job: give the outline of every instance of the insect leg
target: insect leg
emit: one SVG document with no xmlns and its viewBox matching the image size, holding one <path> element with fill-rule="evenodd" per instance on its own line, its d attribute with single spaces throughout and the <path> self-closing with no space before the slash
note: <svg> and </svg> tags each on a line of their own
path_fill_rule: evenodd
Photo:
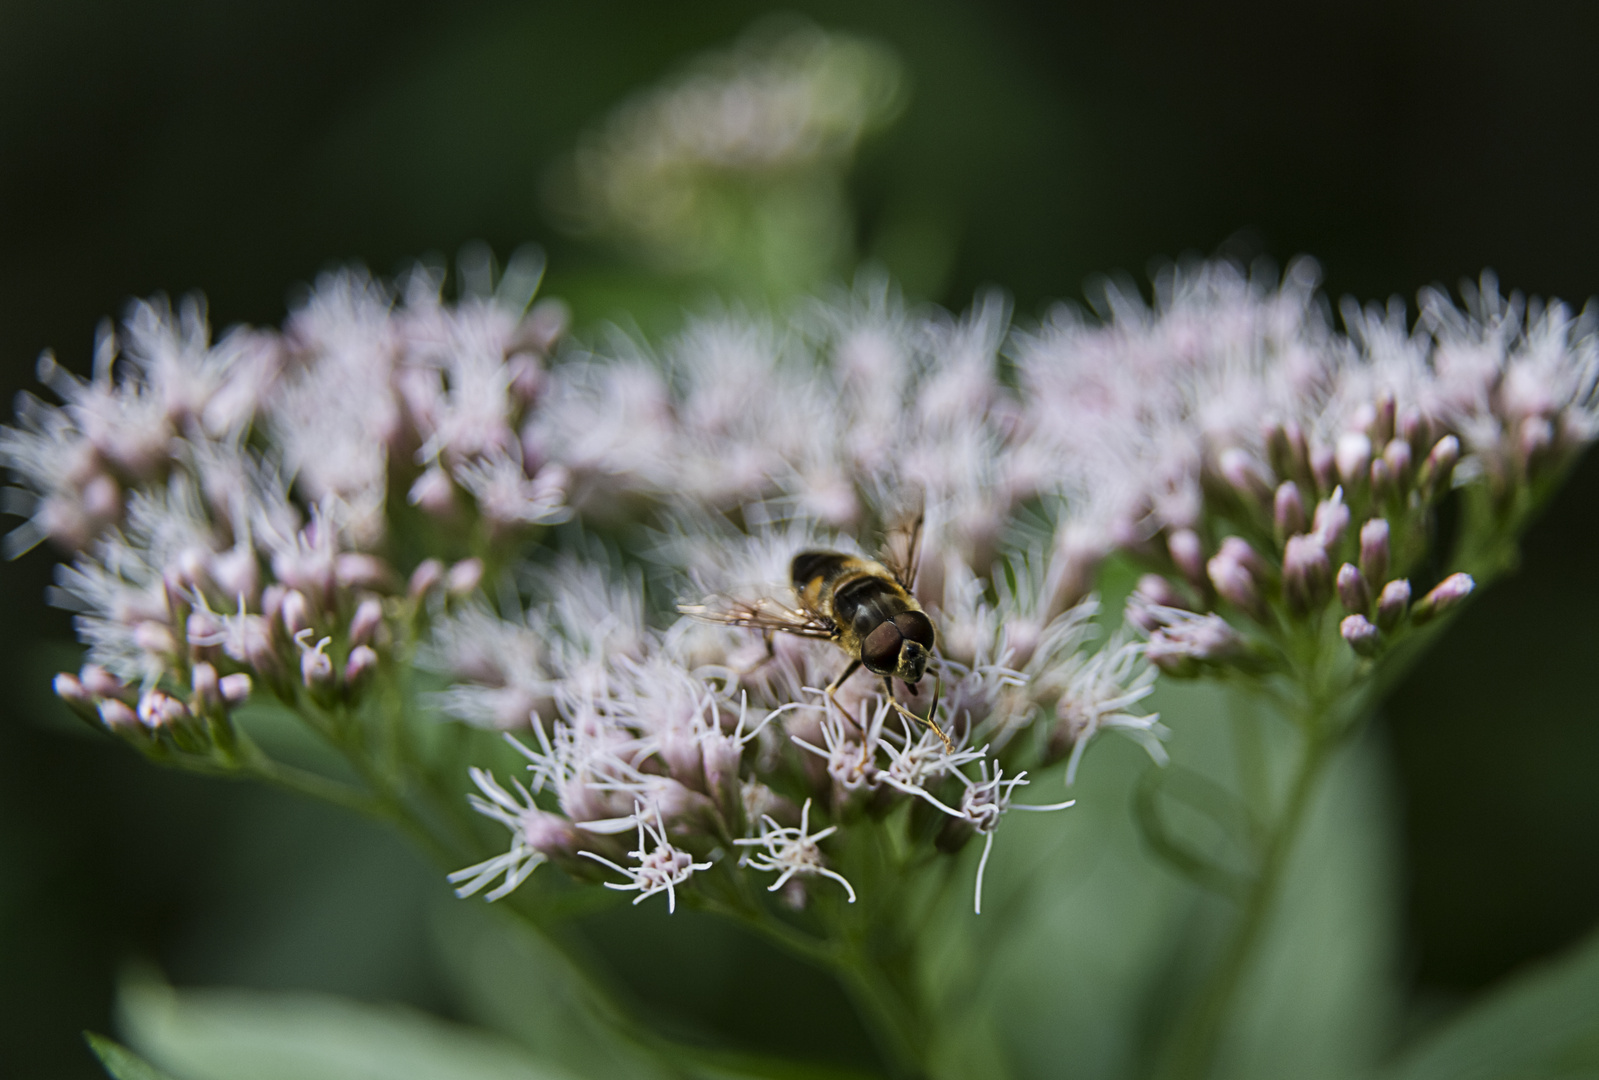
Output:
<svg viewBox="0 0 1599 1080">
<path fill-rule="evenodd" d="M 852 661 L 844 670 L 825 690 L 825 694 L 832 703 L 859 728 L 865 728 L 856 717 L 837 700 L 836 691 L 861 665 L 861 661 L 857 659 Z"/>
<path fill-rule="evenodd" d="M 885 677 L 884 683 L 890 705 L 903 716 L 926 726 L 936 733 L 944 745 L 947 752 L 954 753 L 954 748 L 951 739 L 933 719 L 941 691 L 941 678 L 936 684 L 932 704 L 925 718 L 917 715 L 899 703 L 893 696 L 892 679 Z"/>
</svg>

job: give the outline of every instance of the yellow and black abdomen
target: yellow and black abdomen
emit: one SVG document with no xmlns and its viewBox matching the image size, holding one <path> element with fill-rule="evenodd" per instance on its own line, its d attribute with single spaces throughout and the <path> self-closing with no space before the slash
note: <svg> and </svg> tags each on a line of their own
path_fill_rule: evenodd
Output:
<svg viewBox="0 0 1599 1080">
<path fill-rule="evenodd" d="M 908 596 L 883 566 L 872 561 L 835 551 L 809 550 L 796 554 L 791 564 L 791 583 L 807 605 L 832 620 L 841 633 L 864 636 L 881 624 L 914 607 Z"/>
</svg>

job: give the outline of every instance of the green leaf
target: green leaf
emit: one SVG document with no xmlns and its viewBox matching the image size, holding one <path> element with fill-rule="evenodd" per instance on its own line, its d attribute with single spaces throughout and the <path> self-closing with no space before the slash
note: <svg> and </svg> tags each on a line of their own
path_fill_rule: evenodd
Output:
<svg viewBox="0 0 1599 1080">
<path fill-rule="evenodd" d="M 454 1024 L 402 1006 L 369 1004 L 323 994 L 232 989 L 176 991 L 154 980 L 125 983 L 119 1000 L 121 1025 L 140 1052 L 185 1080 L 568 1080 L 574 1075 L 537 1059 L 503 1038 Z M 160 1074 L 118 1074 L 118 1080 L 147 1080 Z"/>
<path fill-rule="evenodd" d="M 92 1032 L 85 1032 L 85 1037 L 92 1051 L 113 1080 L 174 1080 L 170 1075 L 156 1068 L 113 1040 Z"/>
<path fill-rule="evenodd" d="M 1599 935 L 1598 931 L 1560 959 L 1536 967 L 1471 1006 L 1422 1040 L 1380 1075 L 1382 1080 L 1569 1080 L 1599 1078 Z"/>
</svg>

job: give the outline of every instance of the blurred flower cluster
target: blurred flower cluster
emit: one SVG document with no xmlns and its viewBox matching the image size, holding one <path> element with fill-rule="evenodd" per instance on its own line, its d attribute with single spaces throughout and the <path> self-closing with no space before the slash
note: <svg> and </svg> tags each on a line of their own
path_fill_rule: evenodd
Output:
<svg viewBox="0 0 1599 1080">
<path fill-rule="evenodd" d="M 1112 286 L 1102 294 L 1108 325 L 1066 307 L 1019 343 L 1016 356 L 1031 431 L 1051 449 L 1076 511 L 1061 537 L 1070 581 L 1087 581 L 1100 558 L 1119 550 L 1150 570 L 1131 599 L 1130 620 L 1148 637 L 1147 658 L 1172 675 L 1209 668 L 1284 671 L 1295 667 L 1289 641 L 1302 630 L 1314 637 L 1331 611 L 1343 641 L 1360 657 L 1373 657 L 1471 592 L 1474 573 L 1495 573 L 1514 557 L 1514 538 L 1555 481 L 1599 428 L 1599 346 L 1592 314 L 1501 295 L 1491 275 L 1467 293 L 1464 310 L 1435 289 L 1421 292 L 1419 320 L 1409 325 L 1402 306 L 1342 310 L 1347 333 L 1338 335 L 1315 291 L 1315 268 L 1301 261 L 1280 284 L 1253 281 L 1226 263 L 1169 271 L 1156 282 L 1155 306 Z M 1446 528 L 1440 510 L 1451 500 L 1457 510 Z"/>
<path fill-rule="evenodd" d="M 579 235 L 602 237 L 641 257 L 659 272 L 707 274 L 739 293 L 752 277 L 778 294 L 809 285 L 836 268 L 852 246 L 853 223 L 844 192 L 844 178 L 861 138 L 891 121 L 903 105 L 903 70 L 893 52 L 872 42 L 787 18 L 759 23 L 730 49 L 701 55 L 689 67 L 621 105 L 550 176 L 547 199 L 560 218 Z"/>
</svg>

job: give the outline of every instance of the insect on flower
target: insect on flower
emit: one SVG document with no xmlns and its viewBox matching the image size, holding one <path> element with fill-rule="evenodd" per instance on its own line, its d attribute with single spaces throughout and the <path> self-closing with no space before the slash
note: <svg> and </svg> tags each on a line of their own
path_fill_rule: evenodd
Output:
<svg viewBox="0 0 1599 1080">
<path fill-rule="evenodd" d="M 919 511 L 889 532 L 879 561 L 832 550 L 810 549 L 798 552 L 791 561 L 790 575 L 795 601 L 792 605 L 770 596 L 749 602 L 721 596 L 705 604 L 679 605 L 680 612 L 700 619 L 761 630 L 765 636 L 768 661 L 774 655 L 772 634 L 780 632 L 833 642 L 852 658 L 849 664 L 824 692 L 846 714 L 836 698 L 836 690 L 860 667 L 882 677 L 889 704 L 902 715 L 932 729 L 952 753 L 954 744 L 934 720 L 938 699 L 937 690 L 926 718 L 916 715 L 894 699 L 893 679 L 900 679 L 912 693 L 924 675 L 937 639 L 932 621 L 913 596 L 924 515 Z"/>
</svg>

